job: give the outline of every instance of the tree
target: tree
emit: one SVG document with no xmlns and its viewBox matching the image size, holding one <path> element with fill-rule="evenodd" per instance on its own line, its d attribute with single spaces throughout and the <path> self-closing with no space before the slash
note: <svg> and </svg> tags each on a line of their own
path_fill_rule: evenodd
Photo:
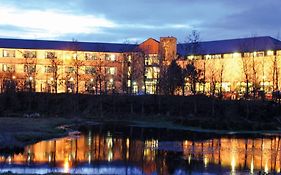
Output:
<svg viewBox="0 0 281 175">
<path fill-rule="evenodd" d="M 168 67 L 167 72 L 167 83 L 168 87 L 167 88 L 169 92 L 170 95 L 174 95 L 177 88 L 182 87 L 182 85 L 184 82 L 184 78 L 183 73 L 181 67 L 176 63 L 176 59 L 175 61 L 174 59 Z"/>
<path fill-rule="evenodd" d="M 191 63 L 187 64 L 187 65 L 184 71 L 188 81 L 189 86 L 190 84 L 190 89 L 193 95 L 195 95 L 197 91 L 196 84 L 201 82 L 202 80 L 202 70 L 197 69 L 192 61 Z"/>
<path fill-rule="evenodd" d="M 242 58 L 242 67 L 244 75 L 244 80 L 246 84 L 245 91 L 245 95 L 244 93 L 245 98 L 249 98 L 249 93 L 250 85 L 249 87 L 250 79 L 250 71 L 251 67 L 250 62 L 249 56 L 248 58 L 244 53 L 244 56 Z"/>
<path fill-rule="evenodd" d="M 51 86 L 53 90 L 54 88 L 54 92 L 56 93 L 58 92 L 58 88 L 60 73 L 59 74 L 60 70 L 60 66 L 62 63 L 62 61 L 58 59 L 56 55 L 52 52 L 50 52 L 49 54 L 48 52 L 47 58 L 49 59 L 50 65 L 51 79 Z"/>
<path fill-rule="evenodd" d="M 24 91 L 33 92 L 35 91 L 36 79 L 36 75 L 38 70 L 36 69 L 37 61 L 36 56 L 36 52 L 34 51 L 25 51 L 24 50 L 23 55 L 25 61 L 24 66 L 24 71 L 25 73 L 24 78 L 23 87 L 22 87 Z"/>
<path fill-rule="evenodd" d="M 79 59 L 79 46 L 77 40 L 73 40 L 72 47 L 73 45 L 72 50 L 73 54 L 71 55 L 73 55 L 72 64 L 74 67 L 73 74 L 74 72 L 75 80 L 74 78 L 75 84 L 75 90 L 76 88 L 75 93 L 78 94 L 79 92 L 79 83 L 80 79 L 79 79 L 81 75 L 81 70 L 80 70 L 83 65 L 84 65 L 83 61 Z"/>
</svg>

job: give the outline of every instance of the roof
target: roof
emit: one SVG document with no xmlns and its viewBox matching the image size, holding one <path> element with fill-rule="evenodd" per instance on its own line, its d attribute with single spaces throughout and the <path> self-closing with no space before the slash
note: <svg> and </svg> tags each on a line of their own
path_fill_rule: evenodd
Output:
<svg viewBox="0 0 281 175">
<path fill-rule="evenodd" d="M 99 43 L 81 42 L 71 41 L 73 42 L 67 41 L 60 41 L 38 40 L 16 39 L 8 39 L 0 38 L 0 48 L 6 48 L 27 49 L 32 49 L 53 50 L 70 50 L 85 51 L 106 52 L 116 52 L 114 53 L 129 52 L 136 50 L 134 49 L 139 45 L 133 44 L 128 44 L 106 43 Z"/>
<path fill-rule="evenodd" d="M 259 51 L 272 50 L 276 50 L 281 49 L 281 41 L 278 40 L 274 38 L 267 36 L 263 36 L 265 37 L 257 37 L 245 38 L 237 39 L 221 40 L 215 41 L 199 42 L 195 44 L 194 43 L 180 44 L 177 45 L 177 51 L 179 55 L 197 55 L 218 54 L 228 53 L 241 52 L 250 52 Z"/>
</svg>

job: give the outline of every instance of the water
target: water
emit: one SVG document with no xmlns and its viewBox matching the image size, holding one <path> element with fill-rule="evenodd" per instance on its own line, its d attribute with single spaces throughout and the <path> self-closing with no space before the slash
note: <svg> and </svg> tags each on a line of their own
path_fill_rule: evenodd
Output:
<svg viewBox="0 0 281 175">
<path fill-rule="evenodd" d="M 122 129 L 101 128 L 88 131 L 78 137 L 74 136 L 45 141 L 40 142 L 26 147 L 22 153 L 0 156 L 0 172 L 5 172 L 10 171 L 14 173 L 25 174 L 44 174 L 54 172 L 77 174 L 256 174 L 260 172 L 273 173 L 279 173 L 281 165 L 281 156 L 280 137 L 276 136 L 260 137 L 215 136 L 211 137 L 203 134 L 190 133 L 170 134 L 170 131 L 156 131 L 149 129 L 137 129 L 131 128 L 123 132 Z"/>
</svg>

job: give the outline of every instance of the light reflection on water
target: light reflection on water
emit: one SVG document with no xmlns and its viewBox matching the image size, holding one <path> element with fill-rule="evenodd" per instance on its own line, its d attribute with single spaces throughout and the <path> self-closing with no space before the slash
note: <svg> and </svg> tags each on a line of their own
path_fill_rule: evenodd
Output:
<svg viewBox="0 0 281 175">
<path fill-rule="evenodd" d="M 126 136 L 114 136 L 110 133 L 100 134 L 89 132 L 87 134 L 76 137 L 68 137 L 47 141 L 43 141 L 26 147 L 24 153 L 7 156 L 0 156 L 0 172 L 10 171 L 21 174 L 28 173 L 36 173 L 41 174 L 53 172 L 58 172 L 76 174 L 191 174 L 196 173 L 215 174 L 219 173 L 224 174 L 254 174 L 260 171 L 267 172 L 275 172 L 280 173 L 281 162 L 280 137 L 260 138 L 242 138 L 226 137 L 210 139 L 202 141 L 193 141 L 189 140 L 177 141 L 161 141 L 154 139 L 143 140 L 141 139 L 133 139 Z"/>
</svg>

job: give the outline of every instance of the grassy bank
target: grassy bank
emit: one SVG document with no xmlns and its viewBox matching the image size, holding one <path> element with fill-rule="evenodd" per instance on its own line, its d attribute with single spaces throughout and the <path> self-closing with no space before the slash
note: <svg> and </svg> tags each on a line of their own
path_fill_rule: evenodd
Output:
<svg viewBox="0 0 281 175">
<path fill-rule="evenodd" d="M 179 125 L 197 127 L 205 129 L 232 130 L 278 130 L 281 123 L 281 105 L 270 101 L 252 100 L 238 100 L 234 101 L 228 100 L 221 100 L 204 96 L 190 96 L 186 97 L 176 96 L 151 96 L 153 95 L 141 96 L 113 95 L 109 96 L 103 95 L 102 96 L 67 94 L 22 93 L 12 93 L 10 94 L 0 94 L 0 116 L 11 117 L 28 117 L 32 116 L 49 117 L 84 117 L 106 119 L 114 119 L 119 120 L 125 118 L 135 117 L 136 120 L 142 116 L 148 120 L 154 120 L 159 121 L 166 120 L 171 121 Z"/>
</svg>

